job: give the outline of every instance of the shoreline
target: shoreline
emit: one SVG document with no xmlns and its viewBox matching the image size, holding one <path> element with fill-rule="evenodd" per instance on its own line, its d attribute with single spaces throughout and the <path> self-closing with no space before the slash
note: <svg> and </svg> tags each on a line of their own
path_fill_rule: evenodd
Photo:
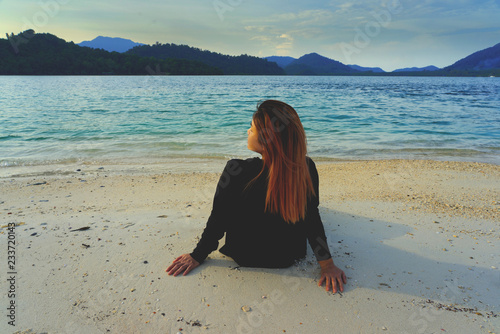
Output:
<svg viewBox="0 0 500 334">
<path fill-rule="evenodd" d="M 73 159 L 66 161 L 40 161 L 29 163 L 0 166 L 0 179 L 12 177 L 35 176 L 66 174 L 66 175 L 84 170 L 90 171 L 94 169 L 99 170 L 107 169 L 119 173 L 150 173 L 173 172 L 213 172 L 220 173 L 228 160 L 233 159 L 245 159 L 260 156 L 256 155 L 248 155 L 246 156 L 183 156 L 155 158 L 142 158 L 136 157 L 132 158 L 126 157 L 122 158 L 89 160 L 77 159 Z M 473 160 L 451 160 L 444 157 L 442 159 L 428 158 L 398 158 L 400 157 L 390 158 L 381 157 L 365 158 L 338 158 L 315 156 L 309 156 L 318 164 L 364 163 L 377 162 L 395 162 L 404 163 L 405 161 L 414 162 L 433 162 L 443 164 L 449 163 L 454 164 L 471 164 L 498 167 L 500 164 Z"/>
<path fill-rule="evenodd" d="M 104 165 L 97 163 L 31 171 L 26 167 L 18 175 L 0 176 L 0 238 L 7 238 L 6 224 L 14 223 L 17 246 L 17 331 L 24 333 L 102 333 L 167 332 L 200 333 L 240 333 L 297 332 L 328 333 L 335 331 L 373 333 L 457 332 L 478 333 L 495 332 L 500 327 L 499 268 L 500 166 L 482 163 L 421 160 L 381 160 L 326 162 L 313 158 L 317 164 L 320 180 L 320 211 L 334 261 L 349 277 L 344 294 L 331 295 L 317 286 L 319 268 L 309 250 L 305 261 L 286 269 L 237 268 L 236 263 L 215 251 L 204 264 L 185 277 L 170 278 L 164 270 L 176 256 L 191 251 L 200 236 L 210 212 L 215 188 L 226 159 L 158 164 Z M 14 332 L 5 318 L 0 324 L 1 332 Z M 0 288 L 7 292 L 7 282 L 1 282 Z M 7 263 L 5 250 L 0 261 Z M 252 309 L 244 313 L 242 306 Z"/>
</svg>

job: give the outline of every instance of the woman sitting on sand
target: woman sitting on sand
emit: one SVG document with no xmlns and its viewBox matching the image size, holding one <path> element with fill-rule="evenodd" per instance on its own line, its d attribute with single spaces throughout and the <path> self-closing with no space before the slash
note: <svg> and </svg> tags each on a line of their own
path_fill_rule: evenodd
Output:
<svg viewBox="0 0 500 334">
<path fill-rule="evenodd" d="M 292 107 L 285 103 L 273 100 L 268 100 L 259 104 L 248 132 L 248 148 L 262 155 L 262 159 L 254 158 L 243 160 L 235 159 L 228 161 L 219 181 L 213 203 L 212 211 L 200 240 L 192 253 L 179 256 L 166 270 L 171 275 L 187 274 L 202 263 L 209 254 L 218 248 L 218 242 L 226 233 L 226 241 L 220 252 L 232 258 L 241 266 L 251 267 L 282 268 L 288 267 L 306 255 L 307 239 L 321 267 L 321 276 L 318 286 L 326 281 L 326 290 L 343 291 L 343 286 L 346 282 L 345 273 L 334 265 L 327 243 L 323 225 L 319 214 L 318 175 L 314 162 L 306 156 L 306 139 L 304 130 L 298 115 Z"/>
</svg>

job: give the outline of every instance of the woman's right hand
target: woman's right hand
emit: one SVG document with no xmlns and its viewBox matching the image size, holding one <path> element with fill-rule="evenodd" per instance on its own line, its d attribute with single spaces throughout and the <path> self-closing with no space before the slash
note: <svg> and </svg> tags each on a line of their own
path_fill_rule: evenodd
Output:
<svg viewBox="0 0 500 334">
<path fill-rule="evenodd" d="M 183 273 L 183 276 L 187 275 L 191 270 L 199 266 L 201 264 L 193 258 L 190 254 L 183 254 L 174 260 L 170 266 L 166 269 L 166 272 L 170 275 L 176 276 L 182 273 Z"/>
<path fill-rule="evenodd" d="M 325 281 L 326 291 L 329 291 L 331 286 L 332 291 L 334 294 L 338 292 L 342 293 L 344 291 L 343 284 L 347 284 L 347 278 L 344 272 L 333 263 L 333 259 L 330 259 L 322 261 L 318 261 L 321 267 L 321 277 L 317 286 L 321 286 Z"/>
</svg>

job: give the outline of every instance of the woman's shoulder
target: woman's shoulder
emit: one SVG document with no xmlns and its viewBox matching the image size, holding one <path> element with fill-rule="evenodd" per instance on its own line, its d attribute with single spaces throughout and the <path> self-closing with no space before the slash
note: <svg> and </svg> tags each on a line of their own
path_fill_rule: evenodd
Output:
<svg viewBox="0 0 500 334">
<path fill-rule="evenodd" d="M 254 157 L 256 158 L 240 159 L 232 159 L 228 160 L 224 169 L 223 173 L 225 176 L 240 177 L 244 177 L 258 174 L 262 168 L 262 159 Z"/>
<path fill-rule="evenodd" d="M 309 169 L 313 169 L 316 170 L 316 165 L 312 159 L 308 156 L 306 156 L 306 161 L 309 168 Z"/>
<path fill-rule="evenodd" d="M 231 159 L 227 161 L 226 165 L 226 169 L 228 168 L 231 170 L 242 170 L 244 171 L 249 169 L 258 168 L 262 168 L 262 160 L 257 157 L 253 157 L 255 158 L 239 159 Z"/>
<path fill-rule="evenodd" d="M 251 157 L 253 158 L 241 159 L 236 159 L 238 158 L 231 159 L 227 162 L 232 161 L 233 161 L 244 164 L 260 164 L 262 163 L 262 159 L 258 157 Z"/>
<path fill-rule="evenodd" d="M 316 165 L 312 159 L 310 157 L 306 156 L 306 161 L 308 166 L 309 172 L 311 176 L 314 185 L 319 183 L 319 177 Z"/>
</svg>

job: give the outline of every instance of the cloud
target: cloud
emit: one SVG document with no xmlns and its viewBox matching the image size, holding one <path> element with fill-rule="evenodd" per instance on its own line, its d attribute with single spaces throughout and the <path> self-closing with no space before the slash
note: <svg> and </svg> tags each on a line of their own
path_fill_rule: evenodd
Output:
<svg viewBox="0 0 500 334">
<path fill-rule="evenodd" d="M 254 31 L 262 33 L 267 33 L 253 36 L 249 39 L 252 41 L 257 41 L 261 43 L 261 46 L 272 50 L 272 53 L 276 55 L 289 55 L 289 54 L 293 47 L 294 38 L 288 33 L 279 33 L 275 28 L 265 27 L 245 27 L 250 31 Z"/>
<path fill-rule="evenodd" d="M 251 37 L 250 40 L 254 40 L 263 42 L 268 43 L 270 43 L 272 41 L 272 37 L 268 36 L 253 36 L 255 37 Z"/>
<path fill-rule="evenodd" d="M 315 24 L 319 23 L 323 24 L 327 24 L 329 22 L 326 20 L 333 18 L 333 14 L 330 10 L 326 9 L 309 9 L 307 10 L 303 10 L 296 12 L 292 12 L 276 14 L 265 17 L 257 18 L 253 18 L 247 21 L 252 22 L 282 24 Z"/>
<path fill-rule="evenodd" d="M 253 31 L 261 33 L 272 31 L 274 28 L 271 26 L 246 26 L 243 28 L 247 31 Z"/>
<path fill-rule="evenodd" d="M 334 13 L 329 10 L 310 10 L 299 13 L 298 18 L 299 22 L 297 22 L 297 26 L 320 26 L 333 25 L 335 17 Z"/>
<path fill-rule="evenodd" d="M 349 2 L 351 3 L 347 2 L 349 3 L 343 3 L 339 5 L 339 11 L 346 12 L 355 5 L 353 4 L 355 3 Z"/>
<path fill-rule="evenodd" d="M 288 34 L 283 34 L 279 36 L 279 38 L 282 42 L 276 46 L 277 55 L 280 56 L 285 56 L 289 55 L 290 52 L 293 47 L 293 43 L 294 39 Z"/>
</svg>

